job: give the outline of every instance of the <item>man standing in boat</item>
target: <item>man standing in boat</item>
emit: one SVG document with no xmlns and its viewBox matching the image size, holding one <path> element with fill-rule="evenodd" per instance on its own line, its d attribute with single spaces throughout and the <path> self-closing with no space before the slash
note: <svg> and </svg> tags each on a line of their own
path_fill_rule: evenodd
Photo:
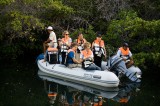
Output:
<svg viewBox="0 0 160 106">
<path fill-rule="evenodd" d="M 57 40 L 55 32 L 54 32 L 52 27 L 50 26 L 48 26 L 47 30 L 49 34 L 49 38 L 45 41 L 44 40 L 43 46 L 44 50 L 44 54 L 45 54 L 47 49 L 50 45 L 51 48 L 52 46 L 57 47 Z"/>
<path fill-rule="evenodd" d="M 119 57 L 123 58 L 124 62 L 125 60 L 126 66 L 128 68 L 132 65 L 134 64 L 131 51 L 129 50 L 128 43 L 124 43 L 122 47 L 118 48 L 120 49 L 118 50 L 116 55 Z"/>
<path fill-rule="evenodd" d="M 75 58 L 75 53 L 78 47 L 77 43 L 73 43 L 72 42 L 71 47 L 72 48 L 67 51 L 68 53 L 67 52 L 66 62 L 66 66 L 70 68 L 81 67 L 82 67 L 81 64 L 81 62 L 76 59 Z"/>
</svg>

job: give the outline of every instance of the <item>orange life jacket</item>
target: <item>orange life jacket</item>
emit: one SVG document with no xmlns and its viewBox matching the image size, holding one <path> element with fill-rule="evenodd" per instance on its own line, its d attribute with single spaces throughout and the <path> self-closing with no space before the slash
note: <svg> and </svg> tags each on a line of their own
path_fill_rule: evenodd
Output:
<svg viewBox="0 0 160 106">
<path fill-rule="evenodd" d="M 92 51 L 90 49 L 88 52 L 85 50 L 81 51 L 82 55 L 83 53 L 84 58 L 88 58 L 92 56 Z"/>
<path fill-rule="evenodd" d="M 82 51 L 81 52 L 81 53 L 84 57 L 84 59 L 89 58 L 93 55 L 91 54 L 93 54 L 91 50 L 88 51 L 84 50 Z M 82 67 L 87 68 L 88 67 L 93 63 L 92 60 L 88 60 L 88 59 L 84 61 L 83 62 Z"/>
<path fill-rule="evenodd" d="M 99 42 L 98 39 L 94 40 L 94 43 L 98 45 L 100 47 L 104 47 L 104 42 L 105 41 L 101 40 Z"/>
<path fill-rule="evenodd" d="M 94 42 L 93 47 L 94 54 L 101 56 L 102 56 L 103 53 L 104 55 L 104 48 L 102 48 L 106 45 L 104 45 L 104 41 L 102 40 L 99 41 L 97 38 Z M 103 50 L 102 51 L 102 49 L 103 49 Z M 100 51 L 101 51 L 101 52 L 100 53 Z"/>
<path fill-rule="evenodd" d="M 66 43 L 70 43 L 69 42 L 70 37 L 65 37 L 61 39 L 63 40 L 62 41 Z"/>
<path fill-rule="evenodd" d="M 81 39 L 78 39 L 76 40 L 78 44 L 82 44 L 85 43 L 85 39 L 79 40 Z"/>
<path fill-rule="evenodd" d="M 126 49 L 128 50 L 124 50 L 123 47 L 120 47 L 119 49 L 121 52 L 122 56 L 128 56 L 129 54 L 129 48 Z"/>
</svg>

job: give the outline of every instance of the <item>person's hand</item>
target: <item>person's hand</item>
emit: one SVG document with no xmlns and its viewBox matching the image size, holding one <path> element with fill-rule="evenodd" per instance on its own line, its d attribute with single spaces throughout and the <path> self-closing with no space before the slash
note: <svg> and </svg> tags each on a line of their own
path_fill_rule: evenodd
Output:
<svg viewBox="0 0 160 106">
<path fill-rule="evenodd" d="M 124 58 L 123 58 L 124 61 L 128 60 Z"/>
<path fill-rule="evenodd" d="M 105 62 L 107 58 L 106 54 L 105 53 L 104 58 Z"/>
</svg>

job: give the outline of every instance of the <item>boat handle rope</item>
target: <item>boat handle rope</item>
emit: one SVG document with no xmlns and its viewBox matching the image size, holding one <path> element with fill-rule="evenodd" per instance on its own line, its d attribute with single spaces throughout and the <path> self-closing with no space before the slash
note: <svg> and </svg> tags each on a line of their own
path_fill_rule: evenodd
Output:
<svg viewBox="0 0 160 106">
<path fill-rule="evenodd" d="M 47 67 L 47 63 L 46 61 L 46 65 Z"/>
<path fill-rule="evenodd" d="M 52 68 L 53 69 L 56 64 L 54 64 Z"/>
</svg>

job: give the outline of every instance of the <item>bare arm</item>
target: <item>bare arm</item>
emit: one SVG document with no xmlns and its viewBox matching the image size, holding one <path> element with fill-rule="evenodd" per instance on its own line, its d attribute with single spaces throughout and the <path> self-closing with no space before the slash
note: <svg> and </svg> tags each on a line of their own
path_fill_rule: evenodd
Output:
<svg viewBox="0 0 160 106">
<path fill-rule="evenodd" d="M 82 63 L 74 58 L 72 58 L 73 62 L 78 64 L 80 63 Z"/>
</svg>

